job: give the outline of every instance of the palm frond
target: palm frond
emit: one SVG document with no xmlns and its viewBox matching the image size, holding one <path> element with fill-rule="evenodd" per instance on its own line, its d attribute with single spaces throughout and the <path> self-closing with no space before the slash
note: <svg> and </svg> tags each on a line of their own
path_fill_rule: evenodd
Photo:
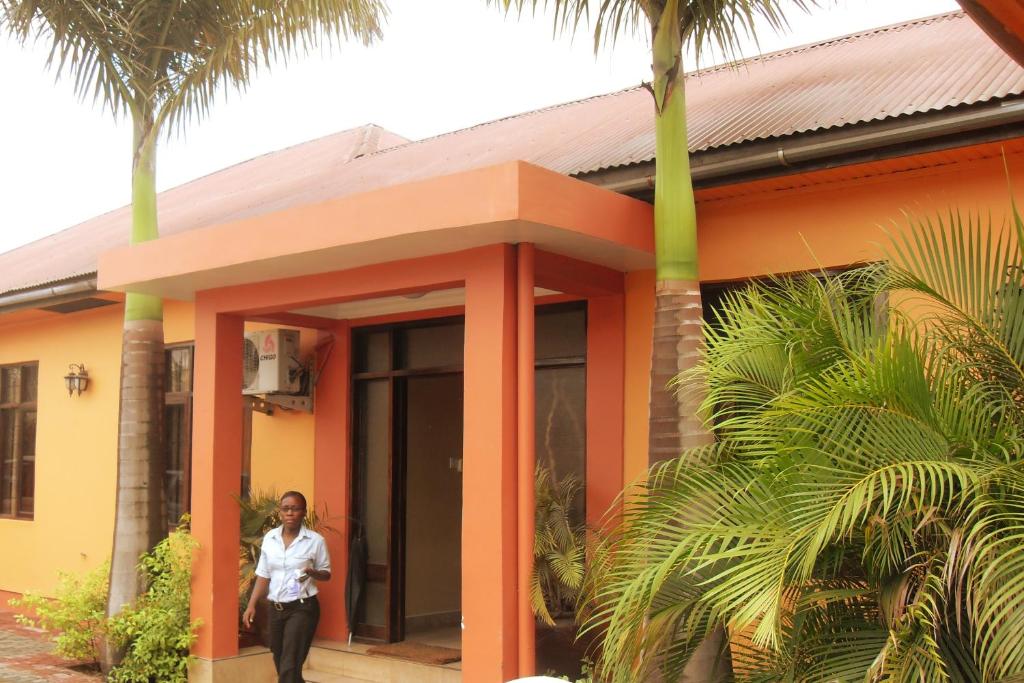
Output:
<svg viewBox="0 0 1024 683">
<path fill-rule="evenodd" d="M 243 89 L 256 70 L 277 60 L 304 54 L 313 46 L 351 37 L 367 43 L 378 37 L 388 12 L 384 0 L 262 0 L 215 2 L 148 0 L 126 3 L 109 0 L 1 0 L 0 5 L 0 26 L 22 41 L 45 40 L 51 44 L 50 63 L 59 76 L 70 75 L 80 98 L 97 100 L 117 114 L 127 112 L 155 123 L 155 130 L 170 129 L 206 114 L 222 86 Z"/>
<path fill-rule="evenodd" d="M 716 50 L 729 58 L 737 56 L 743 43 L 748 40 L 757 41 L 758 26 L 763 23 L 776 32 L 787 29 L 786 12 L 794 8 L 805 11 L 818 3 L 813 0 L 686 0 L 678 0 L 679 34 L 683 44 L 691 46 L 699 59 L 707 50 Z M 553 12 L 555 32 L 572 33 L 577 32 L 584 22 L 589 23 L 593 35 L 595 51 L 603 45 L 613 45 L 619 36 L 648 34 L 661 19 L 669 3 L 664 0 L 487 0 L 507 11 L 514 11 L 520 15 L 528 11 L 535 15 L 538 9 Z"/>
<path fill-rule="evenodd" d="M 584 589 L 586 629 L 606 635 L 597 669 L 609 680 L 637 680 L 654 666 L 674 681 L 694 645 L 718 625 L 731 632 L 737 681 L 1010 681 L 1024 678 L 1024 387 L 1019 369 L 1024 348 L 1024 272 L 1018 240 L 1024 224 L 1015 211 L 1013 231 L 954 212 L 933 221 L 915 221 L 890 262 L 837 276 L 799 277 L 758 284 L 726 297 L 717 321 L 708 327 L 701 366 L 678 379 L 681 387 L 696 381 L 708 387 L 704 407 L 719 442 L 652 469 L 644 486 L 623 499 L 622 522 L 598 542 Z M 899 305 L 886 311 L 878 303 L 889 300 Z"/>
</svg>

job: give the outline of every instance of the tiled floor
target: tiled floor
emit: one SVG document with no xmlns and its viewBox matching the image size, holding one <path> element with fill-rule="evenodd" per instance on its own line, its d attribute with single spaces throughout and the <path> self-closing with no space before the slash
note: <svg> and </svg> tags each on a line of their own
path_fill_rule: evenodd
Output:
<svg viewBox="0 0 1024 683">
<path fill-rule="evenodd" d="M 14 611 L 5 603 L 0 603 L 0 683 L 46 683 L 52 681 L 59 681 L 65 683 L 95 683 L 102 680 L 101 675 L 84 673 L 68 668 L 75 663 L 66 661 L 52 654 L 52 645 L 47 635 L 40 631 L 17 624 L 14 618 Z"/>
</svg>

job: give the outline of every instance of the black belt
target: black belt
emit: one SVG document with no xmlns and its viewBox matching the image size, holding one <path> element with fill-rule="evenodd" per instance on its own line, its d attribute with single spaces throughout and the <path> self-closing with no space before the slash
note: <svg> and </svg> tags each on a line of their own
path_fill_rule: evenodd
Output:
<svg viewBox="0 0 1024 683">
<path fill-rule="evenodd" d="M 274 608 L 276 610 L 280 612 L 297 607 L 308 602 L 317 602 L 317 595 L 313 595 L 305 598 L 301 598 L 297 600 L 286 602 L 269 601 Z"/>
</svg>

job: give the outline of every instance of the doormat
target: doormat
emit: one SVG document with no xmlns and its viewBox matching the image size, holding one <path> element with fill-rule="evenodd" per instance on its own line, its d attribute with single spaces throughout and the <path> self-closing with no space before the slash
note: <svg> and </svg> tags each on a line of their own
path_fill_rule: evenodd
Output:
<svg viewBox="0 0 1024 683">
<path fill-rule="evenodd" d="M 374 646 L 365 651 L 370 655 L 398 658 L 431 665 L 440 665 L 461 661 L 461 650 L 445 647 L 428 645 L 409 641 L 403 642 Z"/>
</svg>

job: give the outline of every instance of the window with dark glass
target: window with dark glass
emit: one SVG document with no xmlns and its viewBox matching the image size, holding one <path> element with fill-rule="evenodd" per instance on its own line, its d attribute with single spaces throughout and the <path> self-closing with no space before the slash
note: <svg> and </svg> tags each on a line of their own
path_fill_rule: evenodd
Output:
<svg viewBox="0 0 1024 683">
<path fill-rule="evenodd" d="M 190 344 L 168 347 L 165 352 L 166 370 L 166 388 L 164 425 L 165 465 L 164 490 L 166 510 L 166 521 L 169 528 L 175 527 L 182 515 L 190 510 L 192 400 L 194 347 Z"/>
<path fill-rule="evenodd" d="M 166 384 L 164 426 L 165 470 L 164 479 L 164 493 L 167 529 L 175 528 L 183 514 L 190 512 L 191 480 L 191 459 L 193 396 L 194 345 L 190 343 L 170 346 L 165 350 Z M 243 403 L 243 417 L 242 434 L 243 438 L 242 469 L 240 491 L 242 499 L 248 499 L 250 493 L 252 420 L 253 405 L 247 396 Z"/>
<path fill-rule="evenodd" d="M 571 476 L 584 486 L 573 505 L 573 522 L 582 523 L 585 519 L 586 445 L 586 343 L 587 331 L 586 310 L 584 302 L 541 306 L 537 307 L 535 321 L 535 452 L 538 466 L 547 468 L 554 483 Z"/>
<path fill-rule="evenodd" d="M 38 366 L 35 362 L 23 364 L 0 366 L 0 517 L 31 519 L 34 514 L 34 496 Z"/>
</svg>

